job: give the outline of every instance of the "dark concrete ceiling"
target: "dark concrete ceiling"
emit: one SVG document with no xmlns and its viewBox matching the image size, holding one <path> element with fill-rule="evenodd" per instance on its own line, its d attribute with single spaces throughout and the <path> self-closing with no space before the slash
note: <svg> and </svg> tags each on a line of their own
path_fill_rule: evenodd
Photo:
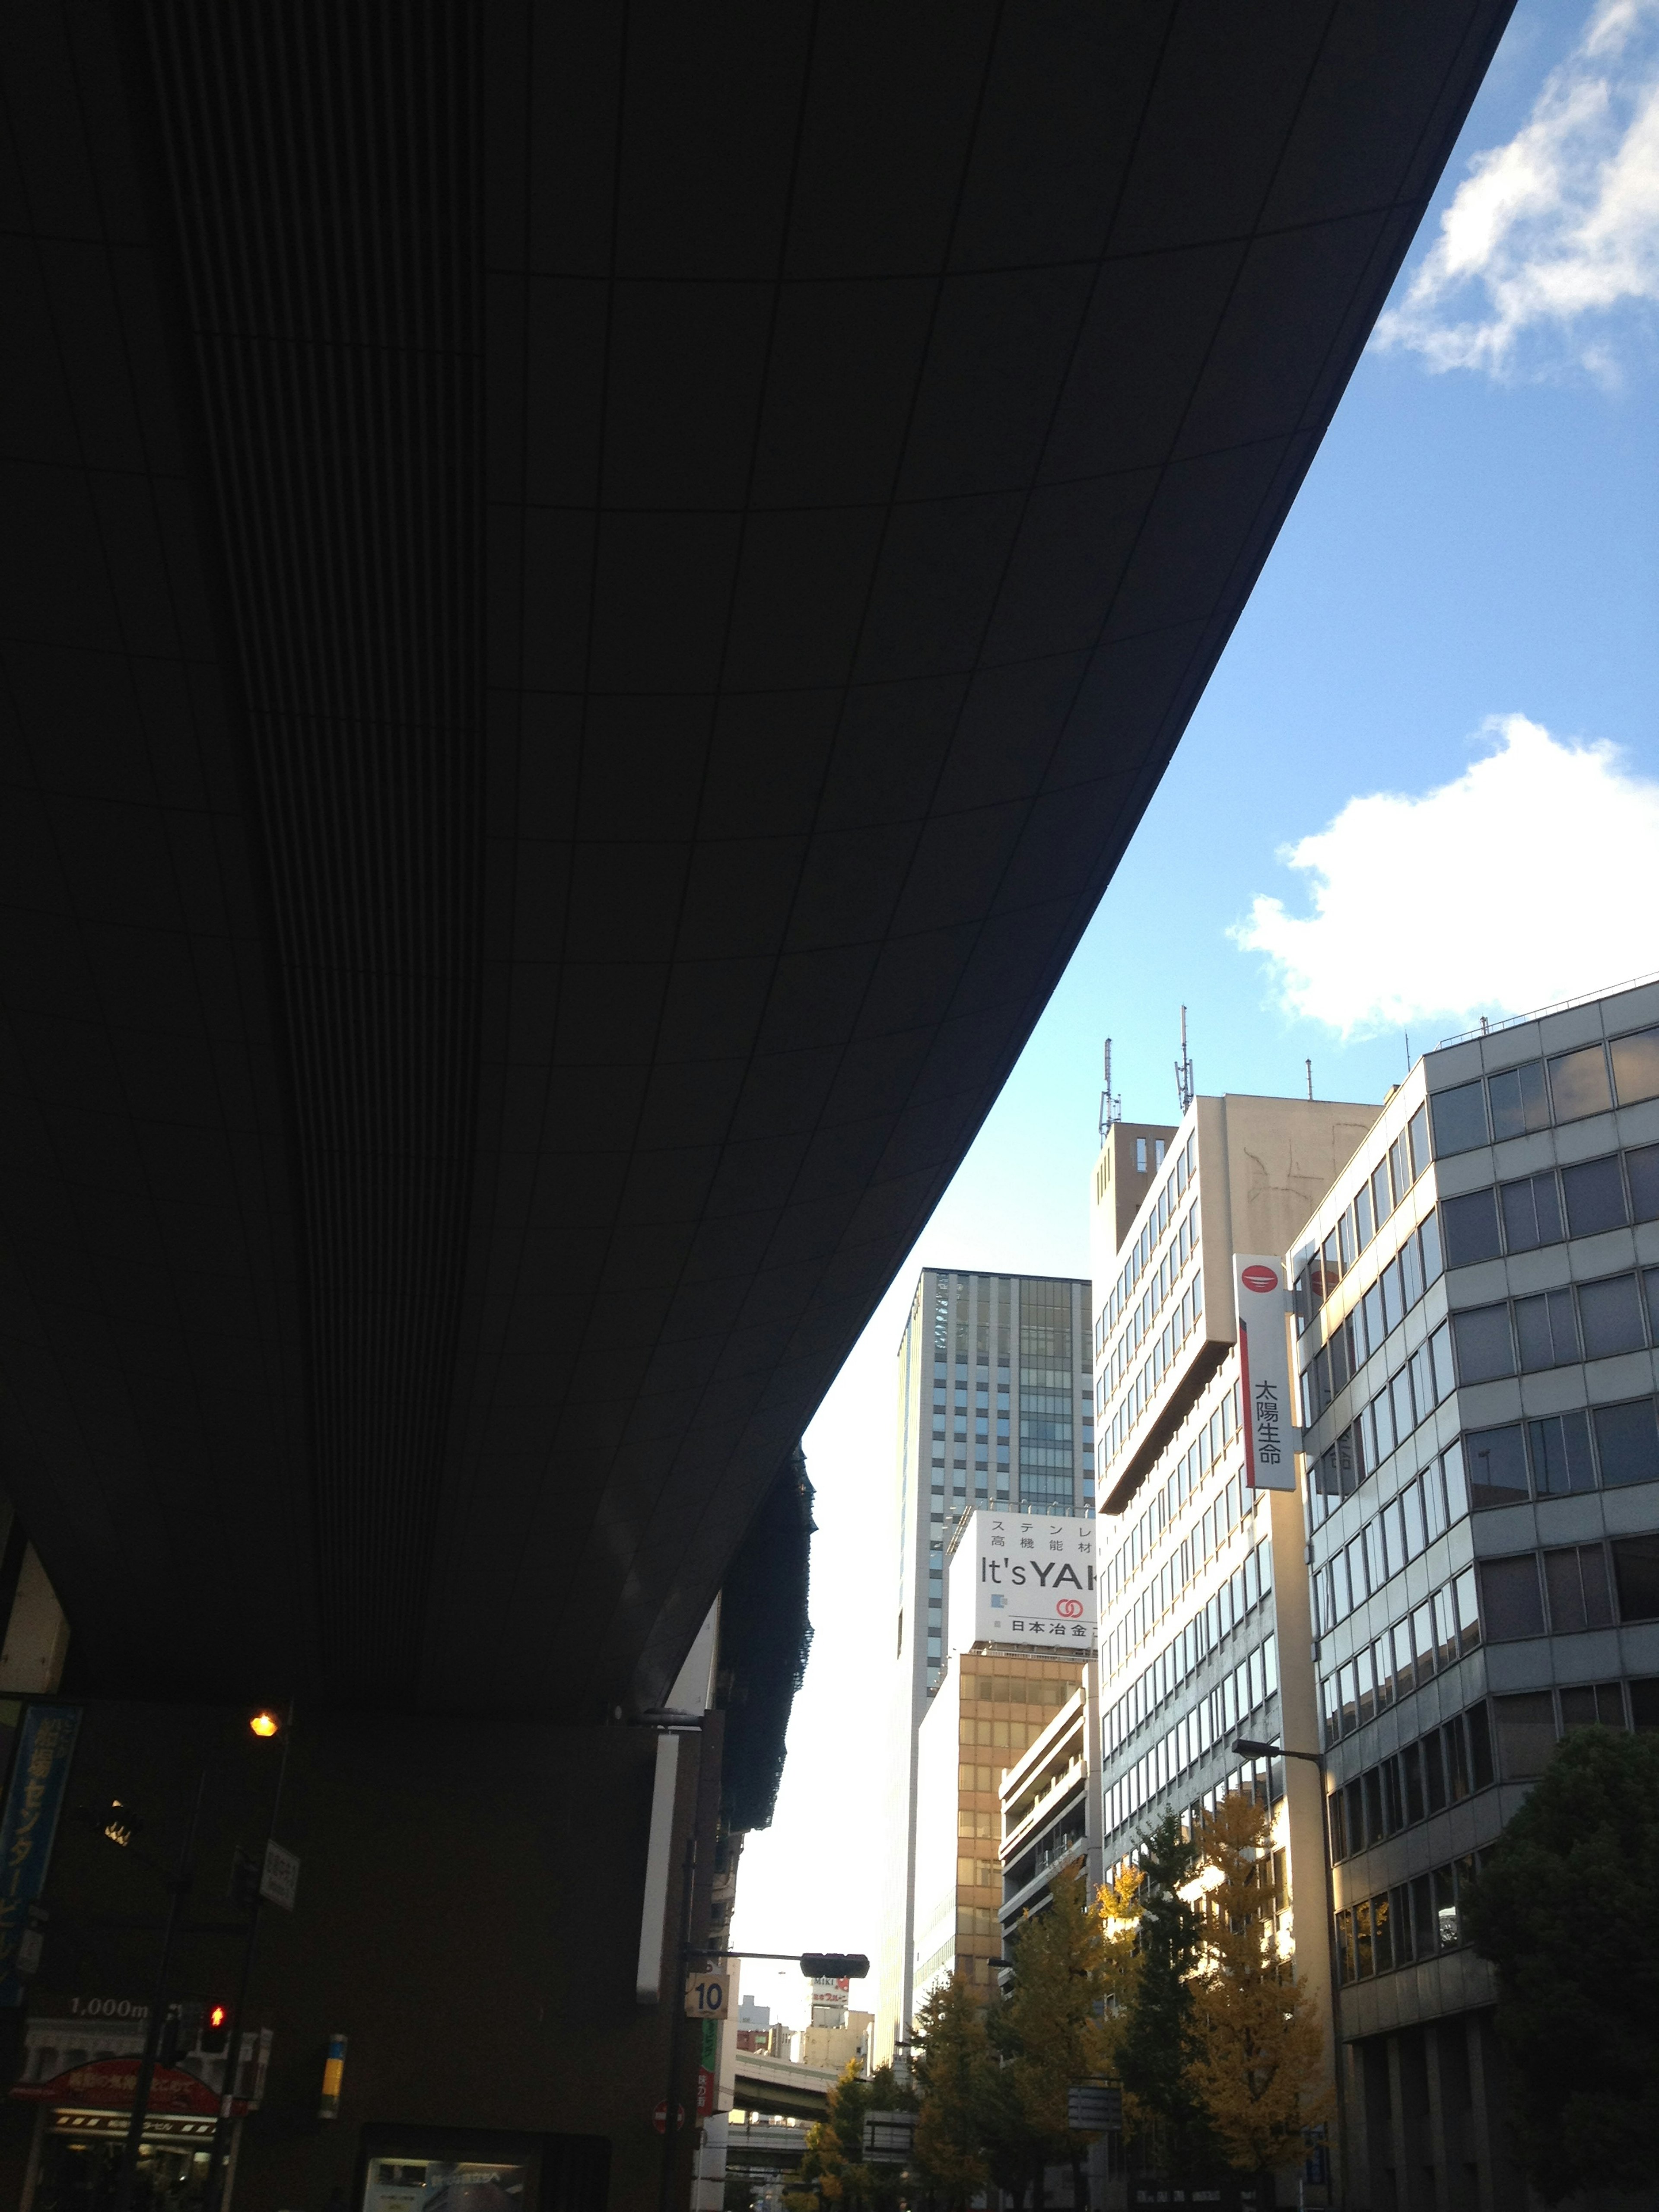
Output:
<svg viewBox="0 0 1659 2212">
<path fill-rule="evenodd" d="M 1111 874 L 1259 570 L 1409 240 L 1507 15 L 1507 0 L 1209 0 L 592 4 L 526 0 L 27 0 L 4 19 L 3 611 L 3 1473 L 66 1604 L 88 1686 L 579 1712 L 659 1698 L 756 1505 L 964 1152 Z"/>
</svg>

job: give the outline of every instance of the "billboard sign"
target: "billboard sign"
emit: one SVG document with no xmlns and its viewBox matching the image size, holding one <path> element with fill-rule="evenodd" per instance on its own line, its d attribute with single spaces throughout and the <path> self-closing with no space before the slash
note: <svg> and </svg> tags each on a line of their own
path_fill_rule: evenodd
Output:
<svg viewBox="0 0 1659 2212">
<path fill-rule="evenodd" d="M 1234 1262 L 1247 1482 L 1253 1489 L 1295 1491 L 1294 1458 L 1297 1444 L 1290 1377 L 1287 1276 L 1283 1260 L 1273 1255 L 1235 1254 Z"/>
<path fill-rule="evenodd" d="M 1078 1656 L 1092 1650 L 1097 1629 L 1096 1523 L 1092 1517 L 1046 1516 L 982 1509 L 975 1511 L 962 1533 L 950 1568 L 949 1636 L 951 1649 L 960 1650 L 983 1643 L 1019 1645 Z"/>
</svg>

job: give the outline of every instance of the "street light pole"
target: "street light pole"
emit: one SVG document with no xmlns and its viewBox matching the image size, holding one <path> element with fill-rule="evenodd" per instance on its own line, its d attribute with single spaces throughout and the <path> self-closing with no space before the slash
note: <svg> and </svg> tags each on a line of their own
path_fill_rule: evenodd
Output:
<svg viewBox="0 0 1659 2212">
<path fill-rule="evenodd" d="M 199 1774 L 177 1872 L 168 1883 L 169 1898 L 155 1984 L 117 2184 L 114 2212 L 131 2212 L 150 2094 L 168 2002 L 167 1990 L 173 1951 L 181 1904 L 190 1887 L 197 1836 L 208 1778 L 205 1769 Z"/>
<path fill-rule="evenodd" d="M 246 2021 L 263 1899 L 257 1887 L 250 1908 L 250 1917 L 238 1990 L 229 2020 L 222 2097 L 216 2124 L 204 2202 L 207 2212 L 218 2212 L 229 2150 Z M 283 1732 L 282 1751 L 267 1830 L 267 1838 L 273 1837 L 280 1810 L 294 1723 L 295 1705 L 290 1698 Z"/>
<path fill-rule="evenodd" d="M 681 1938 L 676 1951 L 676 1968 L 670 1984 L 671 2014 L 669 2037 L 668 2082 L 664 2116 L 664 2150 L 659 2185 L 659 2212 L 672 2212 L 672 2204 L 680 2063 L 681 2023 L 684 2009 L 686 1967 L 691 1949 L 691 1927 L 694 1900 L 696 1856 L 696 1838 L 689 1835 L 684 1860 Z"/>
<path fill-rule="evenodd" d="M 1234 1752 L 1243 1757 L 1275 1756 L 1297 1759 L 1314 1766 L 1320 1776 L 1321 1857 L 1324 1887 L 1334 2046 L 1334 2063 L 1338 2146 L 1342 2199 L 1346 2201 L 1349 2194 L 1348 2147 L 1346 2112 L 1345 2058 L 1340 2033 L 1340 1957 L 1337 1939 L 1334 1882 L 1326 1789 L 1327 1765 L 1323 1753 L 1297 1750 L 1253 1739 L 1240 1738 L 1231 1746 Z"/>
</svg>

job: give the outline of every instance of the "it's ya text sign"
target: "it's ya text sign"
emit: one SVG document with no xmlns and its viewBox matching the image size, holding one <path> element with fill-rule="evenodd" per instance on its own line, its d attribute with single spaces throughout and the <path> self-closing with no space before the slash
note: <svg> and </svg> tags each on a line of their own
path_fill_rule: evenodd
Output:
<svg viewBox="0 0 1659 2212">
<path fill-rule="evenodd" d="M 1096 1524 L 1092 1517 L 1052 1516 L 980 1509 L 963 1533 L 950 1568 L 949 1622 L 951 1648 L 962 1650 L 979 1643 L 1012 1644 L 1076 1655 L 1092 1650 L 1097 1629 Z"/>
<path fill-rule="evenodd" d="M 1234 1266 L 1247 1481 L 1255 1489 L 1296 1490 L 1295 1456 L 1298 1440 L 1293 1418 L 1287 1326 L 1288 1305 L 1285 1268 L 1281 1257 L 1258 1255 L 1234 1255 Z"/>
</svg>

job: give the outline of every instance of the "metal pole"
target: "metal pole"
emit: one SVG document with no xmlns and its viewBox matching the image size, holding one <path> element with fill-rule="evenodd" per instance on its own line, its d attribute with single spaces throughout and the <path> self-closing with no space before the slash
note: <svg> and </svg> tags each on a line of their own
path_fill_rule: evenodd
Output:
<svg viewBox="0 0 1659 2212">
<path fill-rule="evenodd" d="M 1331 1978 L 1334 2085 L 1336 2103 L 1338 2166 L 1340 2179 L 1340 2201 L 1346 2203 L 1349 2195 L 1348 2148 L 1346 2112 L 1346 2054 L 1340 2032 L 1340 1957 L 1336 1931 L 1334 1877 L 1331 1855 L 1326 1761 L 1322 1753 L 1305 1754 L 1316 1765 L 1320 1782 L 1320 1815 L 1322 1826 L 1322 1863 L 1323 1870 Z"/>
<path fill-rule="evenodd" d="M 667 2094 L 665 2100 L 664 2149 L 659 2186 L 659 2212 L 672 2212 L 682 2016 L 684 2013 L 685 1969 L 690 1948 L 696 1856 L 696 1835 L 688 1836 L 683 1871 L 682 1927 L 670 1982 L 671 2018 L 670 2021 Z"/>
<path fill-rule="evenodd" d="M 228 2022 L 225 2070 L 204 2200 L 204 2212 L 218 2212 L 227 2168 L 234 2124 L 234 2108 L 240 2066 L 245 2019 L 256 1952 L 263 1899 L 257 1888 L 252 1907 L 238 1989 Z M 267 1838 L 273 1836 L 282 1800 L 293 1729 L 295 1706 L 290 1699 L 284 1727 L 281 1757 L 267 1830 Z"/>
<path fill-rule="evenodd" d="M 173 1949 L 181 1903 L 191 1885 L 191 1869 L 209 1772 L 204 1768 L 198 1778 L 177 1874 L 169 1884 L 170 1895 L 156 1981 L 118 2180 L 114 2212 L 130 2212 L 151 2088 L 167 2003 L 167 1988 Z"/>
</svg>

